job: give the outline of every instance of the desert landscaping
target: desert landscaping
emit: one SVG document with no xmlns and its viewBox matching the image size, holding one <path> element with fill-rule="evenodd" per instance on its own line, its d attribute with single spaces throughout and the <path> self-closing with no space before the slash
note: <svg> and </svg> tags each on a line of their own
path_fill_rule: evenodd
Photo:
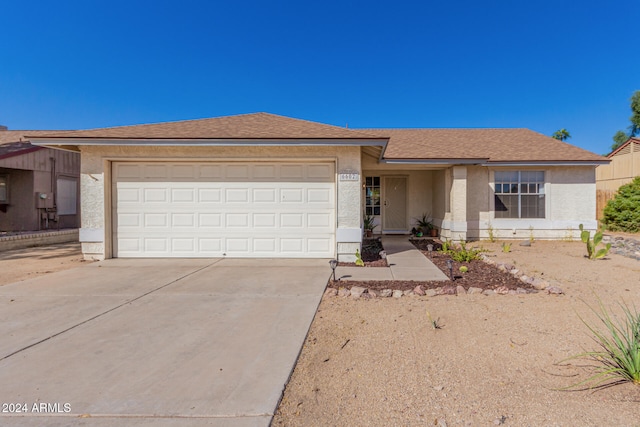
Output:
<svg viewBox="0 0 640 427">
<path fill-rule="evenodd" d="M 587 260 L 585 244 L 575 241 L 536 241 L 525 247 L 513 241 L 509 252 L 502 252 L 502 242 L 483 242 L 472 244 L 487 250 L 478 276 L 473 276 L 475 266 L 471 263 L 466 277 L 456 268 L 455 282 L 423 284 L 424 291 L 439 290 L 423 296 L 413 293 L 416 283 L 398 283 L 404 295 L 399 298 L 378 296 L 380 289 L 392 284 L 372 284 L 372 296 L 358 298 L 338 296 L 329 291 L 323 297 L 295 369 L 286 388 L 272 424 L 278 426 L 310 426 L 347 425 L 351 426 L 396 425 L 482 426 L 489 425 L 533 426 L 639 426 L 640 385 L 628 383 L 597 390 L 585 386 L 571 388 L 595 373 L 587 360 L 567 358 L 585 351 L 598 349 L 593 336 L 580 318 L 597 327 L 602 327 L 590 306 L 597 309 L 599 301 L 616 316 L 621 316 L 620 302 L 640 308 L 640 254 L 626 252 L 626 256 L 613 252 L 599 260 Z M 0 286 L 84 264 L 77 243 L 7 252 L 0 256 Z M 490 280 L 485 268 L 503 264 L 559 288 L 564 292 L 559 295 L 522 284 L 521 292 L 515 292 L 518 282 L 511 273 L 497 271 L 497 283 L 476 283 L 484 291 L 505 287 L 509 292 L 446 294 L 443 287 L 462 284 L 468 289 L 476 281 Z M 341 282 L 330 284 L 336 289 L 356 284 Z"/>
<path fill-rule="evenodd" d="M 599 301 L 618 317 L 622 314 L 619 303 L 640 306 L 640 260 L 612 253 L 600 260 L 587 260 L 585 245 L 577 239 L 570 241 L 535 241 L 529 247 L 513 242 L 510 252 L 503 252 L 501 242 L 481 242 L 489 261 L 511 265 L 528 275 L 542 279 L 562 289 L 563 294 L 538 293 L 476 294 L 359 298 L 324 295 L 295 369 L 272 424 L 277 426 L 376 425 L 407 425 L 474 426 L 495 425 L 532 426 L 639 426 L 640 385 L 628 383 L 598 390 L 581 387 L 567 388 L 589 378 L 594 373 L 589 361 L 578 359 L 566 361 L 567 357 L 598 348 L 582 319 L 598 328 L 603 327 L 589 307 L 598 308 Z"/>
</svg>

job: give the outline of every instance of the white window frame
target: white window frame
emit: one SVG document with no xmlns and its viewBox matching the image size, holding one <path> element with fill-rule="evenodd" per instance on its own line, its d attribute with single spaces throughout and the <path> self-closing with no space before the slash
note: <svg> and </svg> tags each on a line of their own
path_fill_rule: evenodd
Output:
<svg viewBox="0 0 640 427">
<path fill-rule="evenodd" d="M 548 200 L 546 188 L 548 181 L 548 175 L 546 170 L 495 170 L 493 174 L 493 216 L 495 220 L 542 220 L 547 219 L 548 213 L 548 208 L 547 204 Z M 544 216 L 528 217 L 522 217 L 522 195 L 533 195 L 544 196 Z M 496 216 L 496 198 L 501 195 L 517 196 L 517 217 L 500 217 Z M 517 193 L 497 191 L 498 184 L 504 182 L 502 181 L 498 182 L 496 175 L 500 173 L 517 173 Z M 529 184 L 540 184 L 537 192 L 522 192 L 522 186 L 523 182 L 522 177 L 522 172 L 529 172 L 542 173 L 542 181 L 525 181 Z"/>
</svg>

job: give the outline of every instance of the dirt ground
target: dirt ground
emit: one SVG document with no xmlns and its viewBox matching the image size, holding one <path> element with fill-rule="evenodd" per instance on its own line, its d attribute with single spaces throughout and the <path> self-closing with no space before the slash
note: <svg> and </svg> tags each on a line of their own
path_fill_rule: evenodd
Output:
<svg viewBox="0 0 640 427">
<path fill-rule="evenodd" d="M 529 248 L 513 244 L 510 253 L 502 253 L 499 242 L 482 244 L 497 261 L 510 263 L 532 275 L 550 280 L 561 286 L 566 295 L 555 296 L 544 293 L 521 295 L 475 295 L 389 298 L 366 300 L 326 296 L 321 303 L 298 362 L 273 422 L 277 426 L 384 426 L 388 425 L 419 426 L 429 425 L 466 426 L 504 425 L 511 426 L 640 426 L 640 385 L 627 384 L 600 390 L 565 391 L 557 390 L 587 379 L 593 371 L 581 360 L 559 363 L 568 357 L 597 347 L 579 316 L 599 327 L 588 306 L 597 307 L 599 299 L 616 314 L 622 313 L 617 305 L 621 301 L 640 308 L 640 261 L 613 254 L 602 260 L 592 261 L 585 258 L 585 246 L 581 242 L 537 241 Z M 442 325 L 441 330 L 430 327 L 428 313 Z"/>
<path fill-rule="evenodd" d="M 0 252 L 0 286 L 29 279 L 46 274 L 76 267 L 84 263 L 79 242 L 59 244 Z"/>
</svg>

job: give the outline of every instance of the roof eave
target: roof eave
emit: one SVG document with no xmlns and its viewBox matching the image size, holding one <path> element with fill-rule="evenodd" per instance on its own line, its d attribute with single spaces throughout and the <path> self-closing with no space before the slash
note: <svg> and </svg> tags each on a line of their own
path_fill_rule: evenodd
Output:
<svg viewBox="0 0 640 427">
<path fill-rule="evenodd" d="M 490 160 L 486 158 L 470 159 L 449 158 L 427 159 L 408 159 L 381 159 L 379 162 L 389 164 L 408 164 L 414 165 L 423 164 L 427 165 L 456 164 L 482 164 Z"/>
<path fill-rule="evenodd" d="M 541 166 L 592 166 L 605 165 L 610 163 L 610 160 L 556 160 L 552 161 L 488 161 L 481 166 L 498 166 L 517 167 L 534 166 L 532 167 Z"/>
<path fill-rule="evenodd" d="M 206 146 L 375 146 L 386 147 L 389 138 L 263 138 L 241 139 L 191 138 L 91 138 L 49 137 L 29 137 L 31 144 L 39 146 L 195 146 L 199 147 Z"/>
</svg>

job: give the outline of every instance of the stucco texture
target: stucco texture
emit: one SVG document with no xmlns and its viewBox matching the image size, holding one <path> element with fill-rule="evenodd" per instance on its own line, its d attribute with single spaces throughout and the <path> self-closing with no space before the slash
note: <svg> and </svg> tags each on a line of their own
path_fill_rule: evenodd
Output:
<svg viewBox="0 0 640 427">
<path fill-rule="evenodd" d="M 286 147 L 244 146 L 240 147 L 152 146 L 82 146 L 81 188 L 82 194 L 82 228 L 104 234 L 104 242 L 83 242 L 83 251 L 87 258 L 98 259 L 111 256 L 109 250 L 111 243 L 111 179 L 110 166 L 112 161 L 201 161 L 205 160 L 218 161 L 280 161 L 284 160 L 309 161 L 323 160 L 336 162 L 336 173 L 361 170 L 360 148 L 355 146 L 313 146 L 306 147 L 294 146 Z M 337 207 L 337 228 L 360 228 L 362 222 L 360 199 L 361 180 L 353 181 L 343 181 L 336 179 Z M 354 259 L 355 250 L 360 248 L 360 240 L 356 241 L 339 243 L 337 256 L 345 260 Z"/>
</svg>

